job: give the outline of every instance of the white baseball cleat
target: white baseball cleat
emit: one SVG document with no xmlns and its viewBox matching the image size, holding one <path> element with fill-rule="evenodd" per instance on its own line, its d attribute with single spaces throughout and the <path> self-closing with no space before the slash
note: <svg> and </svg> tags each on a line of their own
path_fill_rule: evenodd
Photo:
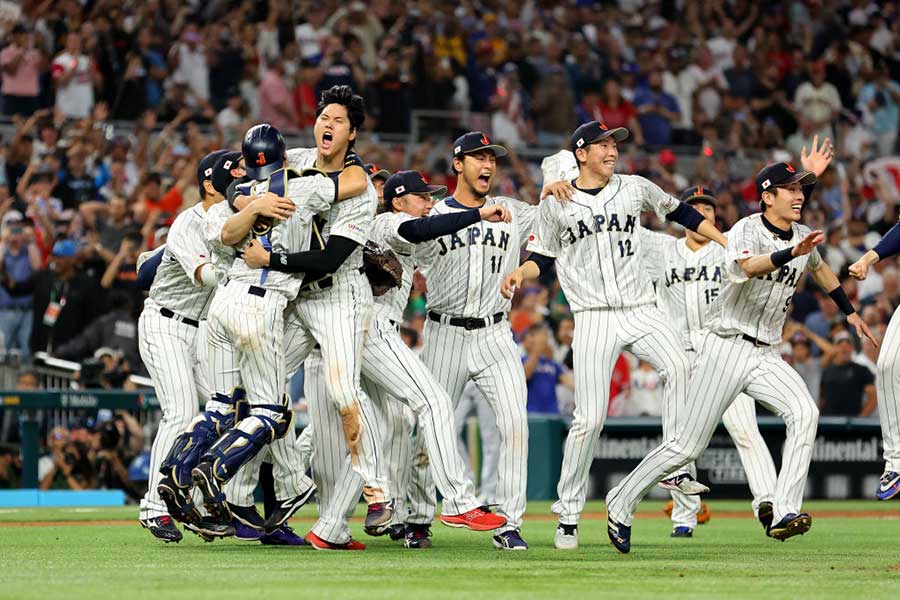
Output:
<svg viewBox="0 0 900 600">
<path fill-rule="evenodd" d="M 695 480 L 690 474 L 683 473 L 659 482 L 660 487 L 669 490 L 676 490 L 688 495 L 697 495 L 710 492 L 710 490 L 707 486 Z"/>
<path fill-rule="evenodd" d="M 577 525 L 567 525 L 559 523 L 555 534 L 554 545 L 556 549 L 565 550 L 574 550 L 578 548 L 578 536 Z"/>
</svg>

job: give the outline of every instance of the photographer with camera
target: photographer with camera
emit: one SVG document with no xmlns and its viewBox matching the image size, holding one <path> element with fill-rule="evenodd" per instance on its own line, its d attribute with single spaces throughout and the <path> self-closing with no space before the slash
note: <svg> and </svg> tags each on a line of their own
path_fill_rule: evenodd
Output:
<svg viewBox="0 0 900 600">
<path fill-rule="evenodd" d="M 143 436 L 140 432 L 140 426 L 131 416 L 124 412 L 119 412 L 111 419 L 98 424 L 95 430 L 96 459 L 95 463 L 98 475 L 98 485 L 104 489 L 122 489 L 133 501 L 139 501 L 143 495 L 143 490 L 138 490 L 130 480 L 128 472 L 128 465 L 134 457 L 134 446 L 143 443 Z"/>
<path fill-rule="evenodd" d="M 84 490 L 94 488 L 96 484 L 96 475 L 90 457 L 90 450 L 84 442 L 73 440 L 70 432 L 64 427 L 55 427 L 50 433 L 47 444 L 51 454 L 46 455 L 39 460 L 38 471 L 40 482 L 39 486 L 41 490 L 58 489 Z"/>
</svg>

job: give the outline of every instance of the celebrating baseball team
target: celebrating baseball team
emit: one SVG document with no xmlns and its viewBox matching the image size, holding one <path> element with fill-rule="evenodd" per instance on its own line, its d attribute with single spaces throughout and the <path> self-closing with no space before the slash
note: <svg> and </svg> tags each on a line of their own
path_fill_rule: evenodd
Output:
<svg viewBox="0 0 900 600">
<path fill-rule="evenodd" d="M 801 377 L 778 354 L 787 309 L 804 271 L 828 294 L 860 336 L 876 341 L 816 248 L 826 236 L 801 224 L 802 208 L 835 154 L 830 139 L 814 139 L 798 164 L 770 163 L 755 176 L 760 212 L 739 220 L 728 233 L 716 229 L 716 199 L 697 181 L 676 199 L 642 176 L 616 173 L 618 145 L 627 142 L 629 130 L 592 121 L 573 131 L 569 148 L 544 160 L 544 186 L 538 206 L 490 193 L 505 149 L 481 132 L 466 133 L 453 142 L 451 164 L 458 183 L 452 197 L 415 171 L 389 172 L 363 163 L 352 147 L 365 118 L 364 100 L 345 85 L 321 93 L 314 128 L 316 148 L 287 148 L 279 130 L 262 123 L 247 130 L 240 151 L 218 150 L 201 159 L 197 175 L 203 201 L 177 217 L 163 247 L 141 255 L 139 278 L 152 284 L 139 323 L 140 350 L 164 414 L 152 447 L 150 488 L 141 503 L 140 523 L 165 543 L 183 539 L 177 523 L 207 541 L 222 537 L 327 550 L 365 550 L 365 545 L 351 536 L 350 521 L 361 496 L 366 503 L 365 534 L 395 539 L 411 550 L 430 547 L 439 491 L 442 525 L 492 533 L 493 546 L 503 550 L 528 550 L 523 534 L 529 447 L 525 371 L 507 318 L 514 293 L 529 281 L 554 270 L 574 314 L 575 413 L 565 444 L 555 512 L 559 520 L 553 545 L 560 550 L 577 549 L 579 520 L 587 499 L 589 472 L 606 418 L 614 363 L 624 349 L 656 368 L 665 387 L 661 443 L 607 494 L 609 540 L 620 553 L 629 553 L 634 515 L 641 499 L 657 484 L 672 493 L 673 537 L 689 537 L 706 511 L 694 464 L 722 420 L 737 447 L 753 497 L 752 510 L 769 537 L 782 541 L 810 530 L 813 520 L 801 507 L 816 434 L 818 409 Z M 500 440 L 496 505 L 481 503 L 458 448 L 453 412 L 470 380 L 494 411 Z M 900 493 L 900 367 L 900 320 L 892 318 L 879 359 L 878 397 L 886 463 L 876 497 L 887 501 Z M 427 283 L 427 320 L 421 357 L 406 346 L 399 329 L 417 268 Z M 785 420 L 786 436 L 780 472 L 758 430 L 756 401 Z M 851 276 L 864 280 L 871 265 L 900 251 L 900 223 L 850 269 Z M 287 382 L 302 367 L 311 423 L 296 436 Z M 319 519 L 302 538 L 287 524 L 292 515 L 315 497 Z M 650 212 L 687 230 L 683 239 L 645 229 L 641 213 Z M 252 496 L 259 482 L 265 492 L 264 515 L 259 514 Z"/>
</svg>

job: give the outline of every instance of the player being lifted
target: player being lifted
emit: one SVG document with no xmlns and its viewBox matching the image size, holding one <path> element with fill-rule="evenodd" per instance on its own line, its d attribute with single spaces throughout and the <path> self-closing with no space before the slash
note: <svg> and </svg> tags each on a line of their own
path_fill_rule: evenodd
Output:
<svg viewBox="0 0 900 600">
<path fill-rule="evenodd" d="M 641 212 L 653 210 L 662 218 L 674 221 L 724 246 L 726 238 L 691 206 L 680 202 L 643 177 L 614 174 L 618 153 L 617 143 L 627 138 L 629 131 L 594 121 L 578 127 L 570 139 L 578 165 L 578 177 L 570 184 L 575 188 L 570 201 L 545 200 L 541 205 L 539 220 L 529 244 L 531 258 L 505 277 L 501 293 L 509 299 L 525 279 L 533 279 L 551 268 L 556 259 L 558 278 L 575 316 L 574 369 L 576 380 L 574 421 L 566 440 L 557 500 L 552 509 L 560 517 L 554 545 L 561 549 L 577 548 L 577 525 L 585 503 L 587 481 L 595 447 L 607 414 L 612 368 L 624 348 L 653 365 L 665 381 L 666 400 L 663 407 L 664 438 L 673 435 L 676 414 L 684 402 L 691 367 L 667 319 L 655 306 L 654 288 L 641 260 Z M 702 493 L 708 489 L 683 472 L 671 483 L 686 493 Z"/>
<path fill-rule="evenodd" d="M 636 507 L 647 491 L 668 473 L 697 458 L 706 447 L 723 414 L 742 391 L 784 418 L 787 436 L 773 500 L 773 521 L 767 528 L 767 535 L 781 541 L 810 530 L 812 518 L 800 510 L 817 427 L 818 409 L 800 375 L 780 357 L 779 344 L 788 306 L 804 270 L 809 271 L 816 284 L 830 295 L 859 334 L 875 342 L 868 327 L 857 314 L 836 276 L 814 248 L 824 240 L 824 234 L 799 224 L 802 208 L 812 191 L 818 174 L 825 170 L 834 155 L 828 138 L 820 149 L 814 137 L 812 153 L 802 152 L 803 170 L 783 162 L 764 167 L 755 178 L 762 212 L 740 219 L 729 232 L 726 260 L 728 279 L 723 291 L 711 308 L 705 332 L 700 339 L 685 406 L 676 414 L 674 436 L 656 448 L 607 495 L 609 539 L 621 553 L 630 551 L 631 524 Z"/>
</svg>

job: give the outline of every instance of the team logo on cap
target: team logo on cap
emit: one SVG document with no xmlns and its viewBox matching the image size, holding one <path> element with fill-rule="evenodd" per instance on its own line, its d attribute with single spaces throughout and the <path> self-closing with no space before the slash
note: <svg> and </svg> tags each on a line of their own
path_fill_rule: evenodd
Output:
<svg viewBox="0 0 900 600">
<path fill-rule="evenodd" d="M 461 152 L 461 146 L 456 146 L 454 149 L 454 154 L 460 154 Z"/>
<path fill-rule="evenodd" d="M 401 185 L 395 188 L 395 195 L 400 195 L 404 193 L 405 193 L 405 186 Z"/>
<path fill-rule="evenodd" d="M 766 180 L 762 182 L 762 189 L 765 190 L 772 185 L 770 179 L 766 179 Z"/>
<path fill-rule="evenodd" d="M 698 185 L 696 190 L 695 195 L 703 195 L 704 192 L 703 189 L 702 185 Z"/>
<path fill-rule="evenodd" d="M 223 163 L 223 169 L 226 170 L 230 170 L 233 161 L 229 160 Z"/>
<path fill-rule="evenodd" d="M 785 167 L 787 171 L 791 173 L 795 173 L 795 169 L 790 163 L 786 163 L 786 165 Z"/>
<path fill-rule="evenodd" d="M 370 167 L 369 172 L 373 174 L 377 172 L 379 170 L 377 166 L 374 164 L 373 163 Z"/>
<path fill-rule="evenodd" d="M 266 160 L 263 152 L 258 152 L 258 157 L 256 161 L 256 164 L 261 166 L 266 164 Z"/>
<path fill-rule="evenodd" d="M 483 133 L 482 132 L 481 143 L 485 145 L 486 145 L 490 144 L 490 141 L 487 135 Z"/>
<path fill-rule="evenodd" d="M 213 169 L 211 168 L 207 168 L 204 172 L 204 176 L 208 177 L 211 176 Z"/>
<path fill-rule="evenodd" d="M 605 131 L 609 129 L 607 125 L 605 123 L 601 122 L 600 121 L 599 126 L 600 128 Z"/>
</svg>

